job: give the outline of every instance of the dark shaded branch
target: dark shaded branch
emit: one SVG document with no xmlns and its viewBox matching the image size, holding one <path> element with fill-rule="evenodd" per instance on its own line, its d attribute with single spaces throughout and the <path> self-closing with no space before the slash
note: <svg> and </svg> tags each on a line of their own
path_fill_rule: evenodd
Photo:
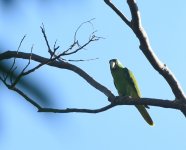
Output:
<svg viewBox="0 0 186 150">
<path fill-rule="evenodd" d="M 41 109 L 41 106 L 29 97 L 23 92 L 19 89 L 14 86 L 11 85 L 6 83 L 6 80 L 1 77 L 0 76 L 0 80 L 4 83 L 7 88 L 14 91 L 20 95 L 27 101 L 37 108 L 38 110 Z"/>
<path fill-rule="evenodd" d="M 41 27 L 40 25 L 41 30 L 45 40 L 46 44 L 48 48 L 48 51 L 52 57 L 53 53 L 51 47 L 50 49 L 50 44 L 49 44 L 46 34 L 44 25 L 43 23 Z M 55 43 L 56 43 L 56 42 L 55 41 Z M 54 43 L 54 45 L 55 45 L 55 44 Z M 55 47 L 54 48 L 55 50 Z"/>
<path fill-rule="evenodd" d="M 10 80 L 12 83 L 12 76 L 14 72 L 17 68 L 17 67 L 14 68 L 16 62 L 16 58 L 14 58 L 12 65 L 9 70 L 6 74 L 5 78 L 4 79 L 6 80 L 8 78 L 9 74 L 11 75 Z M 23 42 L 26 37 L 26 35 L 24 35 L 20 42 L 18 47 L 17 52 L 18 53 Z"/>
<path fill-rule="evenodd" d="M 14 82 L 13 81 L 12 77 L 10 75 L 11 82 L 11 86 L 14 87 L 20 80 L 24 75 L 26 69 L 27 69 L 30 64 L 32 53 L 33 49 L 33 45 L 31 48 L 31 53 L 30 58 L 26 66 L 22 69 L 21 73 L 17 76 Z M 13 64 L 15 63 L 15 62 L 14 60 Z M 16 58 L 13 59 L 15 60 Z M 12 73 L 13 75 L 13 70 Z"/>
<path fill-rule="evenodd" d="M 70 113 L 74 112 L 79 113 L 98 113 L 106 111 L 116 106 L 125 105 L 141 105 L 156 106 L 165 108 L 169 108 L 181 110 L 184 115 L 186 116 L 186 105 L 184 105 L 178 101 L 174 101 L 150 98 L 143 98 L 137 99 L 129 97 L 113 97 L 112 101 L 113 102 L 103 107 L 96 109 L 91 109 L 73 108 L 60 109 L 50 108 L 44 108 L 41 106 L 36 102 L 29 97 L 19 89 L 8 84 L 0 77 L 0 79 L 9 89 L 14 91 L 21 95 L 27 101 L 37 108 L 38 110 L 38 112 L 43 112 L 62 113 Z"/>
<path fill-rule="evenodd" d="M 143 98 L 137 99 L 126 97 L 116 97 L 117 100 L 114 102 L 109 104 L 109 105 L 102 107 L 98 109 L 89 109 L 71 108 L 62 109 L 46 108 L 41 108 L 37 111 L 41 112 L 45 112 L 62 113 L 70 113 L 74 112 L 79 113 L 98 113 L 103 112 L 117 106 L 124 105 L 144 105 L 160 107 L 165 108 L 170 108 L 180 110 L 184 113 L 185 117 L 186 111 L 186 105 L 182 106 L 184 105 L 182 103 L 171 100 L 166 100 L 150 98 Z"/>
<path fill-rule="evenodd" d="M 113 6 L 113 5 L 110 0 L 104 0 L 107 5 L 111 7 L 111 8 L 124 22 L 125 23 L 132 29 L 139 40 L 140 44 L 140 49 L 141 49 L 143 53 L 149 61 L 156 71 L 158 71 L 164 78 L 167 82 L 171 88 L 176 98 L 184 103 L 186 103 L 186 97 L 179 83 L 173 74 L 166 65 L 161 62 L 155 54 L 152 49 L 147 35 L 143 27 L 142 28 L 140 13 L 138 9 L 138 7 L 135 0 L 127 0 L 128 6 L 129 6 L 132 18 L 131 22 L 129 23 L 124 20 L 122 16 L 124 16 L 125 15 L 121 15 L 119 10 Z"/>
<path fill-rule="evenodd" d="M 98 90 L 103 93 L 108 97 L 114 97 L 114 96 L 111 91 L 107 89 L 107 88 L 96 81 L 84 71 L 78 67 L 74 65 L 67 62 L 61 61 L 53 61 L 51 62 L 50 59 L 45 58 L 35 54 L 32 54 L 32 58 L 31 59 L 42 64 L 44 64 L 51 66 L 59 68 L 64 69 L 70 70 L 76 73 L 86 80 L 88 83 Z M 0 60 L 8 59 L 13 58 L 15 58 L 30 59 L 30 53 L 26 53 L 22 52 L 17 53 L 16 51 L 7 51 L 5 52 L 0 54 Z M 46 64 L 46 62 L 49 62 L 51 63 Z"/>
<path fill-rule="evenodd" d="M 74 112 L 79 113 L 99 113 L 107 110 L 113 108 L 111 107 L 117 106 L 113 103 L 110 103 L 109 105 L 96 109 L 89 109 L 73 108 L 60 109 L 50 108 L 44 108 L 41 106 L 36 102 L 32 99 L 19 89 L 14 86 L 11 86 L 13 85 L 7 83 L 6 80 L 1 77 L 0 76 L 0 80 L 4 83 L 7 88 L 17 93 L 22 96 L 25 100 L 34 106 L 38 109 L 38 112 L 45 112 L 62 113 L 70 113 Z"/>
<path fill-rule="evenodd" d="M 184 101 L 184 99 L 179 101 L 171 100 L 166 100 L 151 98 L 142 98 L 138 99 L 127 97 L 116 97 L 116 105 L 143 105 L 154 106 L 166 108 L 176 109 L 181 111 L 184 115 L 186 118 L 186 104 L 181 102 Z"/>
<path fill-rule="evenodd" d="M 103 112 L 117 106 L 124 105 L 143 105 L 154 106 L 166 108 L 170 108 L 180 110 L 185 109 L 183 113 L 186 114 L 186 105 L 183 107 L 182 103 L 171 100 L 166 100 L 150 98 L 144 98 L 136 99 L 128 97 L 115 97 L 115 98 L 114 102 L 109 104 L 109 105 L 102 107 L 98 109 L 90 109 L 72 108 L 61 109 L 47 108 L 41 108 L 37 111 L 41 112 L 45 112 L 62 113 L 70 113 L 74 112 L 81 113 L 98 113 Z"/>
<path fill-rule="evenodd" d="M 108 105 L 97 109 L 88 109 L 74 108 L 59 109 L 49 108 L 41 108 L 37 111 L 40 112 L 46 112 L 61 113 L 70 113 L 74 112 L 79 113 L 98 113 L 103 112 L 114 107 L 115 106 L 117 105 L 111 103 L 111 104 Z"/>
<path fill-rule="evenodd" d="M 119 96 L 121 97 L 116 97 L 116 101 L 115 99 L 117 105 L 142 105 L 155 106 L 159 107 L 168 108 L 179 109 L 179 110 L 181 109 L 181 105 L 182 105 L 180 102 L 172 100 L 167 100 L 152 98 L 139 98 L 139 99 L 128 97 L 123 97 Z"/>
<path fill-rule="evenodd" d="M 169 108 L 181 110 L 186 117 L 186 105 L 183 106 L 183 104 L 177 101 L 164 100 L 160 99 L 146 98 L 136 99 L 128 97 L 115 97 L 113 100 L 113 102 L 103 107 L 96 109 L 91 109 L 73 108 L 60 109 L 50 108 L 44 108 L 41 106 L 36 102 L 29 97 L 19 89 L 8 84 L 0 77 L 0 79 L 9 89 L 14 91 L 19 94 L 27 101 L 37 108 L 38 110 L 38 112 L 42 112 L 57 113 L 74 113 L 72 112 L 81 113 L 98 113 L 106 111 L 114 107 L 122 105 L 141 105 L 156 106 L 165 108 Z"/>
</svg>

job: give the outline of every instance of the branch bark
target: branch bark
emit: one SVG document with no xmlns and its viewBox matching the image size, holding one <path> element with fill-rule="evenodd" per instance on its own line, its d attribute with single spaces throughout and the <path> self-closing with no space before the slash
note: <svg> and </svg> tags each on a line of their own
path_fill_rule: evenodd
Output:
<svg viewBox="0 0 186 150">
<path fill-rule="evenodd" d="M 182 104 L 181 104 L 178 102 L 173 101 L 169 100 L 156 99 L 152 98 L 144 98 L 136 99 L 128 97 L 116 97 L 114 101 L 108 105 L 105 106 L 97 109 L 85 109 L 71 108 L 63 109 L 45 108 L 41 108 L 37 110 L 40 112 L 45 112 L 62 113 L 70 113 L 74 112 L 83 113 L 98 113 L 106 111 L 114 107 L 122 105 L 144 105 L 157 106 L 165 108 L 179 109 L 178 110 L 182 109 Z"/>
<path fill-rule="evenodd" d="M 108 89 L 104 86 L 99 83 L 95 80 L 89 75 L 84 71 L 78 67 L 72 64 L 61 60 L 60 62 L 58 61 L 53 61 L 51 62 L 50 59 L 42 57 L 38 55 L 32 53 L 28 53 L 20 52 L 17 53 L 17 51 L 7 51 L 5 52 L 0 54 L 0 61 L 5 59 L 18 58 L 27 59 L 29 60 L 31 55 L 32 55 L 31 60 L 33 60 L 42 64 L 45 64 L 51 66 L 59 68 L 64 69 L 70 70 L 76 73 L 86 80 L 89 84 L 101 92 L 105 94 L 108 98 L 112 98 L 115 97 L 113 93 Z M 49 63 L 46 64 L 46 62 L 50 62 L 51 63 Z"/>
</svg>

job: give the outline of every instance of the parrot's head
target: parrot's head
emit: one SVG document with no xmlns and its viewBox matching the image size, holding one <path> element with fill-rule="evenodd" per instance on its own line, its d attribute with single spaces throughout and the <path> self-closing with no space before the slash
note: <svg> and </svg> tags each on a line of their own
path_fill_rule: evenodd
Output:
<svg viewBox="0 0 186 150">
<path fill-rule="evenodd" d="M 123 66 L 119 60 L 117 59 L 112 59 L 109 61 L 110 65 L 110 69 L 112 70 L 116 70 L 120 68 L 123 68 Z"/>
</svg>

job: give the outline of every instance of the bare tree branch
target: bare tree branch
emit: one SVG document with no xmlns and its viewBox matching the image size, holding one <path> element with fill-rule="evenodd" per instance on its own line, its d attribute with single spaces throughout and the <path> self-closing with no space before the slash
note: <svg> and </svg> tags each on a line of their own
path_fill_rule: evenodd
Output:
<svg viewBox="0 0 186 150">
<path fill-rule="evenodd" d="M 157 99 L 147 98 L 143 98 L 137 99 L 129 97 L 125 97 L 119 96 L 114 98 L 113 102 L 103 107 L 96 109 L 91 109 L 73 108 L 60 109 L 52 108 L 45 108 L 41 106 L 36 102 L 29 97 L 19 89 L 14 86 L 7 84 L 5 79 L 4 81 L 4 79 L 0 77 L 0 79 L 9 89 L 14 91 L 19 94 L 27 101 L 37 108 L 38 110 L 38 112 L 63 113 L 74 113 L 72 112 L 81 113 L 98 113 L 106 111 L 114 107 L 122 105 L 144 105 L 157 106 L 167 108 L 169 108 L 181 110 L 186 109 L 186 104 L 183 108 L 183 106 L 180 102 L 167 100 Z M 186 110 L 183 112 L 186 113 Z"/>
<path fill-rule="evenodd" d="M 42 26 L 40 26 L 42 32 L 47 46 L 48 47 L 48 51 L 52 57 L 53 53 L 47 38 L 44 25 L 43 23 Z M 56 43 L 55 41 L 55 43 L 54 46 Z"/>
<path fill-rule="evenodd" d="M 111 103 L 111 104 L 108 105 L 97 109 L 88 109 L 74 108 L 59 109 L 49 108 L 41 108 L 37 111 L 40 112 L 46 112 L 61 113 L 74 113 L 72 112 L 81 113 L 98 113 L 103 112 L 114 107 L 115 106 L 117 105 Z"/>
<path fill-rule="evenodd" d="M 81 113 L 98 113 L 103 112 L 117 106 L 124 105 L 145 105 L 156 106 L 160 107 L 176 109 L 181 110 L 186 109 L 186 105 L 185 104 L 183 108 L 183 104 L 177 101 L 164 100 L 160 99 L 146 98 L 142 98 L 138 99 L 129 97 L 121 97 L 123 96 L 114 97 L 111 103 L 103 107 L 96 109 L 91 109 L 73 108 L 58 109 L 54 108 L 45 108 L 40 105 L 32 99 L 19 89 L 14 86 L 11 85 L 6 83 L 6 79 L 5 81 L 1 76 L 0 79 L 5 85 L 6 85 L 8 89 L 12 90 L 21 95 L 24 99 L 30 103 L 38 109 L 38 112 L 44 112 L 63 113 L 74 113 L 72 112 Z M 183 112 L 186 113 L 186 111 Z"/>
<path fill-rule="evenodd" d="M 78 41 L 77 40 L 77 34 L 80 29 L 81 28 L 83 28 L 81 27 L 87 24 L 90 24 L 93 29 L 94 27 L 92 21 L 96 18 L 93 18 L 80 24 L 76 30 L 74 34 L 74 42 Z"/>
<path fill-rule="evenodd" d="M 174 100 L 166 100 L 150 98 L 143 98 L 137 99 L 129 97 L 123 97 L 119 96 L 121 97 L 116 97 L 114 101 L 108 105 L 105 106 L 98 109 L 87 109 L 69 108 L 63 109 L 45 108 L 41 108 L 37 111 L 41 112 L 45 112 L 62 113 L 70 113 L 74 112 L 83 113 L 99 113 L 110 109 L 117 106 L 124 105 L 145 105 L 156 106 L 165 108 L 169 108 L 181 110 L 183 106 L 181 103 L 173 101 Z"/>
<path fill-rule="evenodd" d="M 70 55 L 76 53 L 81 50 L 83 49 L 92 42 L 95 41 L 97 41 L 101 38 L 94 35 L 92 35 L 86 43 L 81 46 L 80 47 L 78 43 L 78 41 L 75 41 L 70 48 L 65 51 L 59 55 L 63 56 Z M 73 46 L 74 48 L 77 44 L 79 47 L 76 49 L 70 52 L 69 51 L 73 49 Z"/>
<path fill-rule="evenodd" d="M 0 76 L 0 80 L 4 83 L 7 88 L 16 92 L 20 95 L 27 101 L 37 108 L 38 110 L 41 109 L 40 105 L 35 102 L 35 101 L 30 98 L 23 92 L 14 86 L 12 86 L 12 85 L 7 83 L 6 80 L 5 80 L 1 77 Z"/>
<path fill-rule="evenodd" d="M 20 74 L 18 75 L 14 81 L 14 83 L 12 77 L 10 77 L 11 81 L 11 86 L 14 87 L 20 80 L 24 75 L 25 77 L 25 71 L 28 67 L 30 65 L 31 57 L 32 57 L 33 45 L 31 48 L 31 54 L 29 60 L 27 64 L 22 70 Z M 14 60 L 13 64 L 15 64 L 15 59 L 17 58 L 14 58 Z M 13 70 L 12 73 L 13 75 Z"/>
<path fill-rule="evenodd" d="M 56 46 L 57 41 L 55 41 L 53 48 L 52 50 L 51 47 L 49 43 L 45 29 L 44 25 L 43 23 L 41 27 L 40 27 L 45 40 L 46 44 L 48 48 L 48 51 L 51 57 L 51 60 L 54 56 L 55 59 L 59 61 L 62 60 L 68 61 L 68 59 L 61 58 L 64 56 L 71 55 L 76 53 L 80 51 L 81 50 L 85 49 L 85 47 L 89 45 L 91 43 L 95 41 L 97 41 L 103 37 L 99 37 L 95 35 L 96 30 L 91 33 L 89 38 L 87 42 L 86 42 L 82 45 L 80 45 L 78 40 L 77 39 L 77 34 L 81 27 L 86 24 L 90 24 L 92 27 L 93 28 L 92 20 L 96 19 L 94 18 L 92 19 L 87 21 L 80 24 L 76 30 L 74 34 L 74 40 L 73 42 L 69 48 L 65 50 L 61 53 L 57 55 L 55 54 L 57 50 L 58 50 L 60 46 Z M 69 60 L 72 61 L 83 61 L 83 59 L 79 60 Z M 90 58 L 89 60 L 91 60 Z"/>
<path fill-rule="evenodd" d="M 171 108 L 180 110 L 185 110 L 181 111 L 186 114 L 186 109 L 185 111 L 186 106 L 186 105 L 183 105 L 183 103 L 176 101 L 158 99 L 150 98 L 145 98 L 137 99 L 125 97 L 117 97 L 113 95 L 111 91 L 96 81 L 85 72 L 81 69 L 67 62 L 61 61 L 62 62 L 54 61 L 47 64 L 46 65 L 63 69 L 67 69 L 72 71 L 76 73 L 86 80 L 88 83 L 98 90 L 106 95 L 113 105 L 145 105 L 162 107 L 167 108 Z M 60 113 L 71 112 L 79 112 L 96 113 L 101 112 L 105 110 L 105 107 L 109 109 L 110 109 L 110 106 L 115 107 L 111 105 L 109 105 L 102 108 L 94 110 L 80 109 L 74 109 L 76 108 L 68 109 L 61 109 L 45 108 L 39 107 L 39 111 L 44 112 L 56 112 Z M 16 58 L 29 59 L 30 57 L 30 53 L 26 53 L 20 52 L 17 55 L 17 51 L 8 51 L 1 54 L 0 55 L 0 60 L 8 59 L 16 57 Z M 49 61 L 51 60 L 37 55 L 36 54 L 32 54 L 32 60 L 33 60 L 42 64 Z M 25 96 L 23 92 L 21 93 L 18 89 L 14 87 L 15 88 L 9 88 L 15 91 L 27 99 L 28 96 Z M 10 85 L 7 87 L 11 87 Z"/>
<path fill-rule="evenodd" d="M 104 0 L 107 5 L 112 8 L 119 17 L 129 26 L 132 24 L 130 22 L 124 14 L 110 1 L 112 0 Z"/>
<path fill-rule="evenodd" d="M 95 88 L 99 90 L 99 91 L 103 93 L 108 97 L 114 97 L 114 96 L 111 91 L 107 89 L 107 88 L 96 81 L 84 71 L 78 67 L 74 65 L 67 62 L 61 61 L 53 61 L 49 63 L 46 64 L 46 62 L 48 62 L 51 60 L 40 56 L 33 53 L 31 59 L 42 64 L 44 64 L 55 67 L 59 68 L 64 69 L 70 70 L 76 73 L 86 80 L 87 82 Z M 5 52 L 0 54 L 0 60 L 8 59 L 16 57 L 16 58 L 29 59 L 31 54 L 29 53 L 19 52 L 18 55 L 16 51 L 7 51 Z"/>
<path fill-rule="evenodd" d="M 16 67 L 14 68 L 16 62 L 16 58 L 15 56 L 12 64 L 12 65 L 9 70 L 6 74 L 5 78 L 4 79 L 5 81 L 8 77 L 10 73 L 11 75 L 16 69 Z M 26 37 L 26 35 L 24 35 L 20 42 L 17 50 L 17 55 L 23 42 Z M 10 80 L 12 79 L 11 77 Z"/>
<path fill-rule="evenodd" d="M 152 49 L 147 35 L 143 27 L 142 28 L 140 13 L 138 9 L 138 7 L 135 0 L 127 0 L 128 6 L 129 6 L 132 18 L 132 19 L 130 22 L 130 23 L 123 18 L 127 18 L 122 16 L 124 16 L 116 7 L 112 2 L 111 4 L 111 0 L 104 0 L 105 2 L 124 22 L 125 23 L 132 29 L 139 40 L 140 44 L 140 48 L 146 57 L 154 68 L 156 70 L 161 74 L 168 83 L 172 90 L 177 100 L 181 101 L 184 103 L 186 103 L 186 97 L 179 83 L 173 74 L 166 65 L 161 62 L 155 54 Z"/>
<path fill-rule="evenodd" d="M 108 105 L 105 106 L 98 109 L 87 109 L 69 108 L 63 109 L 45 108 L 41 108 L 37 111 L 41 112 L 45 112 L 62 113 L 70 113 L 74 112 L 83 113 L 98 113 L 103 112 L 117 106 L 124 105 L 145 105 L 156 106 L 165 108 L 169 108 L 181 110 L 183 106 L 181 103 L 173 101 L 174 100 L 166 100 L 150 98 L 144 98 L 136 99 L 128 97 L 116 97 L 114 101 Z"/>
</svg>

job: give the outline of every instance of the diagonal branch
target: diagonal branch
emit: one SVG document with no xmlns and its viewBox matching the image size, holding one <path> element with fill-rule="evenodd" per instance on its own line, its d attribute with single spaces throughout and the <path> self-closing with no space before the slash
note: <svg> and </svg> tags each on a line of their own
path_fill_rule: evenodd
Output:
<svg viewBox="0 0 186 150">
<path fill-rule="evenodd" d="M 112 0 L 104 0 L 105 3 L 114 10 L 117 15 L 129 26 L 131 25 L 130 22 L 124 14 L 110 1 Z"/>
<path fill-rule="evenodd" d="M 23 92 L 14 86 L 12 86 L 12 85 L 7 83 L 6 80 L 1 77 L 0 76 L 0 80 L 4 83 L 7 88 L 14 91 L 20 95 L 27 101 L 37 108 L 37 109 L 41 109 L 41 106 L 38 104 L 33 100 L 29 97 Z"/>
<path fill-rule="evenodd" d="M 99 83 L 95 80 L 89 75 L 84 71 L 78 67 L 74 65 L 67 62 L 61 61 L 50 61 L 50 59 L 45 58 L 38 55 L 32 53 L 32 57 L 31 59 L 35 61 L 40 63 L 41 65 L 44 64 L 55 67 L 59 68 L 64 69 L 70 70 L 76 73 L 86 80 L 89 84 L 98 90 L 106 95 L 107 97 L 112 98 L 114 97 L 113 93 L 108 89 L 104 86 Z M 8 59 L 13 58 L 15 58 L 30 59 L 30 53 L 19 52 L 18 55 L 16 51 L 7 51 L 5 52 L 0 54 L 0 60 Z M 46 63 L 46 62 L 50 62 L 51 63 Z"/>
<path fill-rule="evenodd" d="M 157 71 L 162 75 L 167 82 L 171 88 L 177 100 L 181 101 L 182 103 L 186 103 L 186 97 L 179 83 L 176 78 L 167 66 L 160 61 L 153 51 L 150 44 L 149 39 L 143 27 L 142 28 L 140 13 L 138 9 L 138 7 L 135 0 L 127 0 L 128 6 L 129 6 L 132 18 L 130 24 L 122 19 L 122 16 L 125 16 L 120 14 L 118 9 L 116 9 L 113 5 L 110 0 L 104 0 L 107 5 L 111 7 L 111 8 L 133 31 L 139 40 L 140 44 L 140 49 L 141 49 L 143 53 L 154 68 Z"/>
<path fill-rule="evenodd" d="M 113 108 L 111 107 L 117 106 L 113 103 L 110 103 L 110 104 L 100 108 L 96 109 L 89 109 L 73 108 L 60 109 L 50 108 L 44 108 L 39 104 L 32 99 L 19 89 L 14 86 L 11 86 L 13 85 L 7 83 L 6 80 L 1 77 L 0 76 L 0 80 L 4 83 L 7 88 L 17 93 L 23 97 L 26 101 L 30 103 L 38 109 L 38 112 L 45 112 L 62 113 L 70 113 L 74 112 L 85 113 L 99 113 L 107 110 Z"/>
</svg>

